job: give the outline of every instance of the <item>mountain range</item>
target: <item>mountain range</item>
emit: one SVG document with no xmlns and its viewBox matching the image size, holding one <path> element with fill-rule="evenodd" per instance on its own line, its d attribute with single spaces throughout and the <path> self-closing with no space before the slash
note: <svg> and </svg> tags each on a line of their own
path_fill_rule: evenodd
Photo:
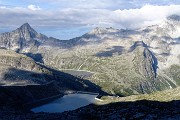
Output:
<svg viewBox="0 0 180 120">
<path fill-rule="evenodd" d="M 180 95 L 180 34 L 180 16 L 176 15 L 172 15 L 158 24 L 134 30 L 97 27 L 85 34 L 79 37 L 73 38 L 69 40 L 61 40 L 38 33 L 27 22 L 12 32 L 0 33 L 0 119 L 4 120 L 19 119 L 37 119 L 42 120 L 47 119 L 78 119 L 136 119 L 179 119 L 180 115 L 179 103 Z M 35 113 L 30 111 L 30 109 L 45 103 L 47 103 L 70 93 L 77 93 L 77 91 L 84 91 L 88 92 L 99 93 L 99 99 L 95 104 L 91 104 L 72 111 L 60 113 Z"/>
<path fill-rule="evenodd" d="M 0 36 L 0 45 L 2 53 L 7 50 L 16 51 L 13 54 L 23 55 L 28 57 L 28 59 L 32 59 L 35 63 L 38 62 L 38 63 L 60 71 L 73 70 L 69 72 L 84 70 L 83 71 L 93 72 L 93 75 L 88 77 L 88 81 L 100 87 L 102 91 L 104 91 L 109 94 L 113 94 L 125 96 L 134 94 L 149 93 L 156 91 L 174 88 L 180 85 L 180 54 L 179 50 L 180 46 L 180 25 L 179 16 L 175 15 L 170 16 L 160 24 L 150 26 L 136 30 L 132 30 L 108 28 L 102 28 L 98 27 L 79 37 L 68 40 L 61 40 L 38 33 L 27 23 L 23 24 L 22 26 L 11 32 L 2 33 Z M 1 61 L 4 61 L 4 56 L 2 56 Z M 17 64 L 18 68 L 22 64 Z M 22 60 L 22 58 L 18 58 Z"/>
</svg>

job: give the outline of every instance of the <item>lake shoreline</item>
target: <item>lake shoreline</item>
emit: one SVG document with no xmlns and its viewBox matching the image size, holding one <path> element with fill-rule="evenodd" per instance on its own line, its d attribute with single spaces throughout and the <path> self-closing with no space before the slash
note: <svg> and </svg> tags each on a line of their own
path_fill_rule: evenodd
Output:
<svg viewBox="0 0 180 120">
<path fill-rule="evenodd" d="M 94 93 L 78 91 L 77 92 L 70 94 L 65 95 L 60 97 L 61 98 L 55 98 L 60 96 L 57 96 L 50 98 L 50 101 L 49 98 L 46 100 L 40 101 L 32 104 L 36 105 L 33 107 L 31 107 L 31 111 L 35 112 L 36 113 L 42 112 L 55 113 L 61 113 L 65 111 L 69 111 L 78 109 L 78 108 L 86 106 L 90 104 L 94 104 L 96 100 L 96 97 L 100 94 L 96 93 Z M 44 103 L 46 104 L 43 104 Z M 39 106 L 36 106 L 37 105 Z"/>
</svg>

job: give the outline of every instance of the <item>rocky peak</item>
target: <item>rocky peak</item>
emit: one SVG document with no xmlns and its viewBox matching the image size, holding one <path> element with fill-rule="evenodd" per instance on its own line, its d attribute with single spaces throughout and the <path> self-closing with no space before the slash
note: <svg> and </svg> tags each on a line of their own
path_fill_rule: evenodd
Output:
<svg viewBox="0 0 180 120">
<path fill-rule="evenodd" d="M 147 47 L 147 45 L 142 41 L 136 41 L 134 44 L 135 47 L 141 46 L 142 47 Z"/>
<path fill-rule="evenodd" d="M 19 29 L 32 29 L 30 25 L 28 24 L 30 23 L 25 23 L 19 27 L 21 28 Z"/>
<path fill-rule="evenodd" d="M 2 47 L 13 50 L 17 52 L 22 52 L 23 50 L 26 51 L 37 49 L 37 48 L 39 44 L 38 42 L 42 40 L 40 39 L 46 39 L 44 38 L 48 39 L 46 37 L 39 34 L 27 23 L 24 24 L 15 30 L 11 32 L 1 34 L 0 37 L 0 47 Z"/>
<path fill-rule="evenodd" d="M 141 47 L 147 48 L 148 46 L 142 41 L 135 41 L 137 42 L 133 42 L 135 43 L 130 47 L 129 52 L 131 52 L 135 50 L 136 48 Z"/>
<path fill-rule="evenodd" d="M 157 59 L 151 51 L 150 51 L 148 46 L 142 41 L 135 41 L 137 42 L 133 42 L 135 43 L 130 47 L 129 52 L 131 52 L 135 55 L 134 60 L 136 64 L 134 64 L 137 69 L 138 73 L 139 73 L 143 76 L 141 77 L 147 78 L 151 80 L 152 80 L 156 79 L 157 75 L 157 67 L 158 69 L 157 65 L 158 65 Z M 147 85 L 146 88 L 148 88 Z"/>
<path fill-rule="evenodd" d="M 18 32 L 22 34 L 25 39 L 30 39 L 36 37 L 38 33 L 27 23 L 24 23 L 21 27 L 16 30 Z"/>
<path fill-rule="evenodd" d="M 98 27 L 94 28 L 91 32 L 90 30 L 89 34 L 101 34 L 114 33 L 120 31 L 117 29 L 115 29 L 111 27 L 109 28 Z"/>
<path fill-rule="evenodd" d="M 115 29 L 111 27 L 109 28 L 97 27 L 95 28 L 89 32 L 83 35 L 82 37 L 87 39 L 91 39 L 98 40 L 98 42 L 101 38 L 101 40 L 105 37 L 109 37 L 113 36 L 118 33 L 119 33 L 119 30 L 117 29 Z"/>
<path fill-rule="evenodd" d="M 89 34 L 100 34 L 106 31 L 104 30 L 106 29 L 99 27 L 97 27 L 95 28 L 88 33 Z"/>
</svg>

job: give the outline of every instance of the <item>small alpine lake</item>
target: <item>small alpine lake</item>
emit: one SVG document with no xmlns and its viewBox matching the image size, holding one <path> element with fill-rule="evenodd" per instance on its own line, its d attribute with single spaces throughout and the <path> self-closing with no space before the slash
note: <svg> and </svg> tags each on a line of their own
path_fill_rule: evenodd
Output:
<svg viewBox="0 0 180 120">
<path fill-rule="evenodd" d="M 36 113 L 41 112 L 56 113 L 60 113 L 66 111 L 74 110 L 84 106 L 88 106 L 87 105 L 95 103 L 96 99 L 95 98 L 99 95 L 96 93 L 77 93 L 73 94 L 70 94 L 66 95 L 61 98 L 59 98 L 47 104 L 45 104 L 41 106 L 36 107 L 30 110 Z"/>
</svg>

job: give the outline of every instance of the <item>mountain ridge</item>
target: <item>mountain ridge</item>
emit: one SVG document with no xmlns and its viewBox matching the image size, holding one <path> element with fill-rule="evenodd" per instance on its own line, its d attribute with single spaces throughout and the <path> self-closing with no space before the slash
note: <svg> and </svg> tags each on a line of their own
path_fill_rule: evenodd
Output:
<svg viewBox="0 0 180 120">
<path fill-rule="evenodd" d="M 31 29 L 30 24 L 26 23 L 20 27 L 25 34 L 29 31 L 26 36 L 21 39 L 21 35 L 14 35 L 16 39 L 12 39 L 13 35 L 7 38 L 3 38 L 0 34 L 0 46 L 5 47 L 27 55 L 31 57 L 35 60 L 49 66 L 54 67 L 59 70 L 67 69 L 84 70 L 91 71 L 96 73 L 88 80 L 102 87 L 103 90 L 111 94 L 119 94 L 128 95 L 142 93 L 149 93 L 154 91 L 163 90 L 176 87 L 178 80 L 173 78 L 178 78 L 178 76 L 171 76 L 172 72 L 169 71 L 171 65 L 180 65 L 180 58 L 177 58 L 180 54 L 178 51 L 179 44 L 174 41 L 178 41 L 178 35 L 179 27 L 177 23 L 172 23 L 167 21 L 168 20 L 159 25 L 150 26 L 144 29 L 134 30 L 120 30 L 112 28 L 96 28 L 89 32 L 79 37 L 68 40 L 61 40 L 53 38 L 49 38 L 44 35 L 41 35 L 33 29 Z M 11 44 L 15 42 L 15 47 Z M 10 48 L 8 45 L 7 40 L 10 44 Z M 14 47 L 20 50 L 13 49 L 13 47 Z"/>
</svg>

